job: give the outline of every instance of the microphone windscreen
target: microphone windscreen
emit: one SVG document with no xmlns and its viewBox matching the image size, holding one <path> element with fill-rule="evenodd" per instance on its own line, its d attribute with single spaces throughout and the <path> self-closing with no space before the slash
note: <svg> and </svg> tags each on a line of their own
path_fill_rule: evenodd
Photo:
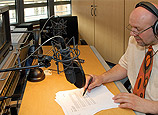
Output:
<svg viewBox="0 0 158 115">
<path fill-rule="evenodd" d="M 73 84 L 78 88 L 80 88 L 84 87 L 84 86 L 86 82 L 86 80 L 85 75 L 83 70 L 75 60 L 73 64 L 76 80 L 77 81 Z"/>
</svg>

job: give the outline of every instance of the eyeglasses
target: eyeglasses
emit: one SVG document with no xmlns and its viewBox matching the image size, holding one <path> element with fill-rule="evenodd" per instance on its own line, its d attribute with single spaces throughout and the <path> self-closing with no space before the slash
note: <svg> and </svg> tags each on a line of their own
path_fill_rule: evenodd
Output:
<svg viewBox="0 0 158 115">
<path fill-rule="evenodd" d="M 135 27 L 136 30 L 137 31 L 133 31 L 132 28 L 135 28 L 133 27 L 129 24 L 126 28 L 127 29 L 132 32 L 136 35 L 138 36 L 139 35 L 144 32 L 153 27 L 154 26 L 151 26 L 141 31 L 140 31 L 136 28 Z"/>
</svg>

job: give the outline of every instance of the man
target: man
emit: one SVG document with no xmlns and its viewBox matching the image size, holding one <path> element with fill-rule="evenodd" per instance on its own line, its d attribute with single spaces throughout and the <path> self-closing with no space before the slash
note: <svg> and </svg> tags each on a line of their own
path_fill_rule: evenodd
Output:
<svg viewBox="0 0 158 115">
<path fill-rule="evenodd" d="M 154 25 L 156 21 L 158 24 L 158 17 L 145 8 L 140 5 L 141 6 L 136 6 L 136 7 L 131 13 L 129 19 L 129 26 L 127 27 L 130 31 L 131 38 L 130 36 L 129 41 L 129 42 L 127 50 L 125 53 L 121 58 L 118 64 L 108 71 L 99 76 L 95 75 L 88 76 L 86 80 L 86 84 L 84 88 L 86 88 L 88 84 L 90 77 L 94 77 L 91 83 L 88 88 L 89 93 L 93 88 L 94 88 L 101 85 L 101 84 L 110 82 L 120 80 L 128 76 L 129 79 L 132 87 L 132 92 L 133 92 L 136 82 L 140 68 L 149 46 L 152 46 L 153 52 L 152 56 L 150 58 L 146 59 L 145 59 L 147 63 L 145 64 L 151 64 L 147 61 L 153 59 L 153 63 L 151 72 L 149 72 L 150 74 L 150 78 L 147 84 L 144 96 L 144 98 L 143 99 L 143 94 L 141 95 L 137 95 L 133 93 L 121 93 L 117 95 L 114 96 L 113 99 L 115 103 L 120 103 L 119 107 L 122 108 L 128 108 L 137 111 L 137 114 L 142 114 L 147 113 L 154 114 L 158 114 L 158 52 L 158 33 L 157 35 L 153 29 L 153 25 Z M 155 7 L 158 9 L 158 5 L 154 4 Z M 140 81 L 139 79 L 138 84 L 140 84 L 141 80 Z"/>
</svg>

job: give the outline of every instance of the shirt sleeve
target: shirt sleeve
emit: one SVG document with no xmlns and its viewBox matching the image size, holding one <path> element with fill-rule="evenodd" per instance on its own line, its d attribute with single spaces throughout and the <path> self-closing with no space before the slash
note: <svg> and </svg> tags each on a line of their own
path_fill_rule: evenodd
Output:
<svg viewBox="0 0 158 115">
<path fill-rule="evenodd" d="M 129 39 L 129 40 L 127 49 L 123 56 L 121 57 L 118 64 L 127 70 L 128 68 L 128 62 L 129 50 L 129 46 L 131 45 L 129 45 L 132 38 L 131 36 Z"/>
<path fill-rule="evenodd" d="M 127 59 L 127 54 L 125 53 L 121 58 L 119 61 L 119 65 L 126 69 L 127 71 L 128 66 L 127 62 L 128 64 Z M 126 52 L 127 52 L 127 51 L 126 50 Z"/>
</svg>

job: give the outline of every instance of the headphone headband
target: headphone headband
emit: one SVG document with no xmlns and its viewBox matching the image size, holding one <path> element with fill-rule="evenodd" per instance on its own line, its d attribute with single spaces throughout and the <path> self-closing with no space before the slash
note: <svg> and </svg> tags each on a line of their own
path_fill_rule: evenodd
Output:
<svg viewBox="0 0 158 115">
<path fill-rule="evenodd" d="M 153 33 L 156 35 L 158 35 L 158 10 L 152 3 L 143 1 L 141 2 L 139 2 L 135 7 L 135 8 L 140 7 L 142 7 L 149 11 L 157 17 L 157 19 L 152 28 L 153 29 Z"/>
<path fill-rule="evenodd" d="M 156 16 L 158 19 L 158 10 L 152 3 L 143 1 L 141 2 L 140 2 L 134 7 L 136 8 L 141 6 L 142 7 L 146 9 Z"/>
</svg>

